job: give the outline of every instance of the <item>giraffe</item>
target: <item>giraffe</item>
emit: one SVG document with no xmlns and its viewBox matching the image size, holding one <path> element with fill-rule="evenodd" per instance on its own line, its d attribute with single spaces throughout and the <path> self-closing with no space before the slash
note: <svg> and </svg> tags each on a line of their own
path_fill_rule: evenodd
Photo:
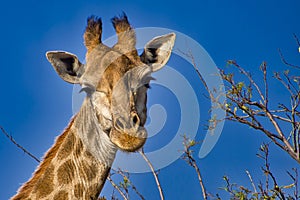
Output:
<svg viewBox="0 0 300 200">
<path fill-rule="evenodd" d="M 30 179 L 20 187 L 16 195 L 11 198 L 12 200 L 29 199 L 45 199 L 68 200 L 82 199 L 86 200 L 97 199 L 105 183 L 117 151 L 134 152 L 141 148 L 146 141 L 147 133 L 145 126 L 147 110 L 146 106 L 148 85 L 152 79 L 151 74 L 164 66 L 170 57 L 175 39 L 175 34 L 171 33 L 154 38 L 145 45 L 143 53 L 139 55 L 135 47 L 136 43 L 135 32 L 125 14 L 111 19 L 112 23 L 118 37 L 116 44 L 110 48 L 101 42 L 102 28 L 102 19 L 94 16 L 88 18 L 84 36 L 84 43 L 87 50 L 86 55 L 86 64 L 82 64 L 74 54 L 62 51 L 51 51 L 46 53 L 47 58 L 61 78 L 68 83 L 81 85 L 81 91 L 87 94 L 78 113 L 73 116 L 64 132 L 57 137 L 52 147 L 47 151 L 42 160 Z"/>
</svg>

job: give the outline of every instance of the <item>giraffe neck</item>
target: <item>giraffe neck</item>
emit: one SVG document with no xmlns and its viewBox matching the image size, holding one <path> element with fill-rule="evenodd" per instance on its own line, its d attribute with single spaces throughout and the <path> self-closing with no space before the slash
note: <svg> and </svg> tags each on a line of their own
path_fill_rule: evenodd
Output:
<svg viewBox="0 0 300 200">
<path fill-rule="evenodd" d="M 68 126 L 62 134 L 57 138 L 55 143 L 46 154 L 43 160 L 40 164 L 30 180 L 22 186 L 12 200 L 23 199 L 62 199 L 66 200 L 81 199 L 86 200 L 97 199 L 103 187 L 109 172 L 116 153 L 117 149 L 110 141 L 106 133 L 104 133 L 96 122 L 97 119 L 88 100 L 86 100 L 78 114 L 73 118 Z"/>
<path fill-rule="evenodd" d="M 78 135 L 85 145 L 91 154 L 102 163 L 107 166 L 111 166 L 115 157 L 115 154 L 117 150 L 117 146 L 113 144 L 107 134 L 102 130 L 97 118 L 95 109 L 92 103 L 90 98 L 86 98 L 79 112 L 74 125 L 78 133 Z"/>
</svg>

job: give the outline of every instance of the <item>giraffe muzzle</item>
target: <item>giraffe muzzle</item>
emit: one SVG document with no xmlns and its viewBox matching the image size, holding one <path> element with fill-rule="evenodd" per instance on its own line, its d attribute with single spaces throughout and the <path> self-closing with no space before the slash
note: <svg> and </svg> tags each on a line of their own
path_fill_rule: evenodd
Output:
<svg viewBox="0 0 300 200">
<path fill-rule="evenodd" d="M 147 133 L 146 129 L 142 126 L 140 126 L 140 120 L 137 114 L 133 113 L 127 121 L 120 117 L 114 120 L 114 125 L 111 130 L 110 133 L 110 138 L 112 142 L 116 145 L 122 150 L 131 152 L 135 151 L 139 149 L 143 146 L 145 142 L 147 137 Z"/>
</svg>

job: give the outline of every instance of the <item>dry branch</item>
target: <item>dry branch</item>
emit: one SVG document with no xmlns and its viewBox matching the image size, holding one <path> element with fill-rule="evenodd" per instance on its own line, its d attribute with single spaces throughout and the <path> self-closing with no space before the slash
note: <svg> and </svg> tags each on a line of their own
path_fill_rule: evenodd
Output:
<svg viewBox="0 0 300 200">
<path fill-rule="evenodd" d="M 15 141 L 15 139 L 11 136 L 13 135 L 8 134 L 5 129 L 1 126 L 0 127 L 1 131 L 13 144 L 17 146 L 17 148 L 21 149 L 23 152 L 32 158 L 39 163 L 40 161 L 39 159 L 27 150 L 21 145 Z"/>
<path fill-rule="evenodd" d="M 163 191 L 161 187 L 161 186 L 158 176 L 157 172 L 155 171 L 153 166 L 152 164 L 145 154 L 143 150 L 143 149 L 139 151 L 139 152 L 143 158 L 147 163 L 150 168 L 153 175 L 155 179 L 157 187 L 158 188 L 161 200 L 164 200 L 164 196 Z"/>
<path fill-rule="evenodd" d="M 184 153 L 182 157 L 182 159 L 186 161 L 189 165 L 195 169 L 198 179 L 202 192 L 203 199 L 206 200 L 207 200 L 208 196 L 207 193 L 203 180 L 200 170 L 196 161 L 194 157 L 193 156 L 193 150 L 190 149 L 198 143 L 193 140 L 188 139 L 184 134 L 183 139 Z"/>
</svg>

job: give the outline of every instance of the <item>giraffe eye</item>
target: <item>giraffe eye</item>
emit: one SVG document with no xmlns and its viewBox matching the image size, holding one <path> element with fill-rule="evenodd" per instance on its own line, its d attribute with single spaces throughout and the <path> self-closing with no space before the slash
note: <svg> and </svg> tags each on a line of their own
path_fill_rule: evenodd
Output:
<svg viewBox="0 0 300 200">
<path fill-rule="evenodd" d="M 145 84 L 144 83 L 144 87 L 147 87 L 145 88 L 150 89 L 151 88 L 149 83 Z"/>
</svg>

